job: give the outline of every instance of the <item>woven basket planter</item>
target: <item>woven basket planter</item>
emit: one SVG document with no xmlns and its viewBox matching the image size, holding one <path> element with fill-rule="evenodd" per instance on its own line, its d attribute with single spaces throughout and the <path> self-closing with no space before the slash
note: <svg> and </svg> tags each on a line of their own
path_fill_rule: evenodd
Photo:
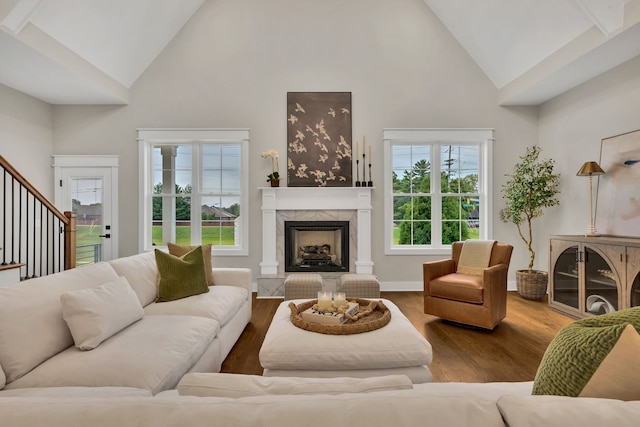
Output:
<svg viewBox="0 0 640 427">
<path fill-rule="evenodd" d="M 531 271 L 527 270 L 518 270 L 516 273 L 516 279 L 517 289 L 519 293 L 523 298 L 533 300 L 540 300 L 546 295 L 548 282 L 548 273 L 544 271 L 534 270 Z"/>
</svg>

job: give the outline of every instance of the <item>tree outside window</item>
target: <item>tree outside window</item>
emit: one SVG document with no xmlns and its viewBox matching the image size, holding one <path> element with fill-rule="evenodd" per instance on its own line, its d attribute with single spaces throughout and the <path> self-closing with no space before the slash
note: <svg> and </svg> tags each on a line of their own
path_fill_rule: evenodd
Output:
<svg viewBox="0 0 640 427">
<path fill-rule="evenodd" d="M 394 254 L 393 250 L 429 248 L 434 249 L 443 248 L 456 241 L 471 239 L 488 238 L 486 228 L 486 202 L 488 195 L 482 191 L 482 182 L 487 179 L 482 157 L 487 155 L 488 140 L 468 141 L 469 137 L 465 134 L 464 142 L 455 140 L 455 130 L 433 130 L 441 138 L 431 138 L 430 130 L 407 130 L 405 135 L 402 130 L 393 130 L 385 141 L 385 152 L 386 168 L 391 171 L 387 176 L 390 192 L 385 197 L 385 203 L 389 203 L 387 220 L 390 227 L 387 232 L 387 253 Z M 430 137 L 421 140 L 415 136 Z"/>
</svg>

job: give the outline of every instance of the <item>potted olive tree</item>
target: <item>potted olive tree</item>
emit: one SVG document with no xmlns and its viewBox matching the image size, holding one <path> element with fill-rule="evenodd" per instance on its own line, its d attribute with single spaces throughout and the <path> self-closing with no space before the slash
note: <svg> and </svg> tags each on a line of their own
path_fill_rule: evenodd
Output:
<svg viewBox="0 0 640 427">
<path fill-rule="evenodd" d="M 554 161 L 550 159 L 543 160 L 539 158 L 541 149 L 539 146 L 531 146 L 526 149 L 525 155 L 520 157 L 521 161 L 514 166 L 513 173 L 505 175 L 510 178 L 502 187 L 502 193 L 507 205 L 499 213 L 501 221 L 514 223 L 529 252 L 529 261 L 528 270 L 516 270 L 516 282 L 518 291 L 522 297 L 529 299 L 542 299 L 546 293 L 548 281 L 548 273 L 544 271 L 534 270 L 535 251 L 533 249 L 533 242 L 532 221 L 543 215 L 543 209 L 560 204 L 556 196 L 559 192 L 558 187 L 560 174 L 554 173 Z"/>
</svg>

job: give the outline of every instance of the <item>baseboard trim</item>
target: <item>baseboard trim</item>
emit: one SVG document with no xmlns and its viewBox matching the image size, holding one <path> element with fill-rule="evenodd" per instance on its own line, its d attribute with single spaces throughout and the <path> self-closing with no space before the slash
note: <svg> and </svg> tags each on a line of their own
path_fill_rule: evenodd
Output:
<svg viewBox="0 0 640 427">
<path fill-rule="evenodd" d="M 417 282 L 380 282 L 380 287 L 381 291 L 423 291 L 423 281 Z"/>
<path fill-rule="evenodd" d="M 417 282 L 380 282 L 381 291 L 423 291 L 423 281 Z M 516 291 L 517 289 L 516 283 L 514 279 L 513 281 L 508 281 L 507 286 L 507 291 Z"/>
<path fill-rule="evenodd" d="M 380 282 L 380 287 L 381 291 L 423 291 L 423 281 L 412 282 Z M 517 288 L 515 280 L 507 282 L 507 291 L 516 291 Z M 260 296 L 257 298 L 264 299 L 282 299 L 282 296 Z M 257 283 L 253 281 L 252 286 L 252 291 L 257 294 Z"/>
</svg>

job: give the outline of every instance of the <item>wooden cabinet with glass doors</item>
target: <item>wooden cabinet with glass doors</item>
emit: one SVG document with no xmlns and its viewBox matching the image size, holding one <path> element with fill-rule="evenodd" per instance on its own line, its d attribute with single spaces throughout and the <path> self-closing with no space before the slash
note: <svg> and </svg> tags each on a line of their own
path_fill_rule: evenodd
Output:
<svg viewBox="0 0 640 427">
<path fill-rule="evenodd" d="M 603 236 L 594 237 L 576 236 L 550 236 L 550 263 L 549 304 L 554 309 L 576 318 L 598 315 L 640 305 L 640 239 Z"/>
</svg>

